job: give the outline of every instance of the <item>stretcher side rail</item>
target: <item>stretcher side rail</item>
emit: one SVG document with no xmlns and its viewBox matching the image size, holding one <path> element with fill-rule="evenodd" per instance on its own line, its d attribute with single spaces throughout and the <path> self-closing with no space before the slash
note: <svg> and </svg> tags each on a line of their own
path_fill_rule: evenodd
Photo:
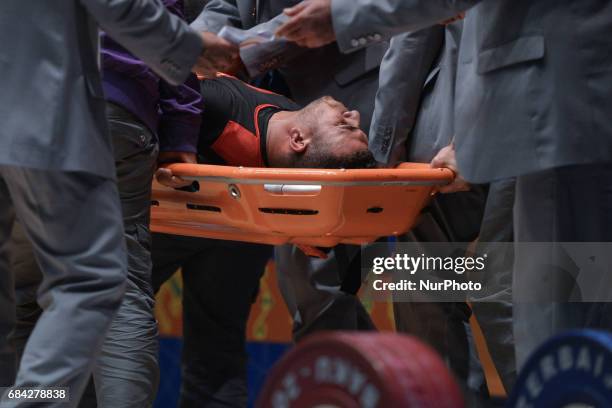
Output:
<svg viewBox="0 0 612 408">
<path fill-rule="evenodd" d="M 433 169 L 426 164 L 416 163 L 404 163 L 393 169 L 298 169 L 237 167 L 209 165 L 172 164 L 166 166 L 176 175 L 191 180 L 203 180 L 215 182 L 220 182 L 250 184 L 310 184 L 344 186 L 361 185 L 441 185 L 451 183 L 454 177 L 452 170 L 443 168 Z"/>
<path fill-rule="evenodd" d="M 359 169 L 353 170 L 253 168 L 207 165 L 173 164 L 168 166 L 175 175 L 199 182 L 197 191 L 179 191 L 153 183 L 152 231 L 174 234 L 272 244 L 292 243 L 301 245 L 329 247 L 342 243 L 360 244 L 373 241 L 382 236 L 402 234 L 412 227 L 419 213 L 440 186 L 452 182 L 454 175 L 449 169 L 432 169 L 426 164 L 405 163 L 394 169 Z"/>
</svg>

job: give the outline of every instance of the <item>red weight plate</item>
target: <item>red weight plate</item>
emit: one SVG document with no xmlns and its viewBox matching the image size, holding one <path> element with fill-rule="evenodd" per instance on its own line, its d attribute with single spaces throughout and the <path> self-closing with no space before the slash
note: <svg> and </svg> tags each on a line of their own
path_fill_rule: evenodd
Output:
<svg viewBox="0 0 612 408">
<path fill-rule="evenodd" d="M 337 408 L 409 408 L 413 407 L 436 408 L 459 408 L 464 407 L 461 391 L 443 362 L 431 348 L 412 337 L 390 333 L 371 333 L 329 332 L 312 336 L 299 344 L 279 361 L 270 374 L 257 404 L 258 408 L 310 408 L 314 407 Z"/>
</svg>

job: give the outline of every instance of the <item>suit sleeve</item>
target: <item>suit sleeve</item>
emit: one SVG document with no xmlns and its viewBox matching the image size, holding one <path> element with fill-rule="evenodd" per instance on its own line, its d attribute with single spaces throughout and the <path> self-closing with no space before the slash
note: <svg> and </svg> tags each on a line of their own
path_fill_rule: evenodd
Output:
<svg viewBox="0 0 612 408">
<path fill-rule="evenodd" d="M 174 85 L 178 85 L 185 81 L 202 50 L 203 45 L 199 34 L 178 17 L 173 15 L 157 0 L 79 0 L 108 35 L 145 63 L 165 80 Z"/>
<path fill-rule="evenodd" d="M 238 8 L 235 0 L 210 0 L 197 18 L 191 23 L 191 27 L 199 31 L 205 31 L 217 33 L 225 26 L 227 25 L 239 28 L 243 28 Z"/>
<path fill-rule="evenodd" d="M 444 41 L 444 26 L 434 26 L 412 33 L 404 33 L 392 38 L 389 47 L 380 66 L 379 87 L 376 95 L 374 111 L 369 136 L 369 147 L 378 162 L 393 166 L 406 159 L 407 139 L 415 123 L 420 102 L 423 85 L 439 54 Z"/>
<path fill-rule="evenodd" d="M 482 0 L 337 0 L 332 0 L 332 19 L 338 45 L 342 52 L 349 53 L 360 49 L 377 42 L 386 40 L 400 33 L 419 30 L 436 24 L 447 19 L 452 18 L 474 6 Z"/>
</svg>

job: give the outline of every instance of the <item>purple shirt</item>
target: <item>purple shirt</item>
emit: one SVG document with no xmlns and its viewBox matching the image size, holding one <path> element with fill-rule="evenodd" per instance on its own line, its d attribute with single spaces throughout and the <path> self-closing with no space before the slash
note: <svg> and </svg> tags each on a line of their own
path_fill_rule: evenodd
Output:
<svg viewBox="0 0 612 408">
<path fill-rule="evenodd" d="M 121 106 L 136 116 L 154 133 L 158 135 L 161 151 L 197 152 L 198 135 L 201 122 L 202 99 L 197 78 L 192 74 L 182 86 L 174 87 L 159 78 L 152 70 L 104 33 L 101 33 L 101 50 L 103 77 L 103 84 L 106 100 Z M 162 0 L 166 7 L 173 13 L 183 18 L 183 0 Z"/>
</svg>

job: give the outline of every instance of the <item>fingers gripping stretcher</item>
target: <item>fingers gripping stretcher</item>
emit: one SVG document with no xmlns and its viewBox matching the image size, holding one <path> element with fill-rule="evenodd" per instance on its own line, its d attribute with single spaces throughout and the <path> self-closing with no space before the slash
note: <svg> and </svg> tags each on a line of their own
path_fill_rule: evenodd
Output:
<svg viewBox="0 0 612 408">
<path fill-rule="evenodd" d="M 450 169 L 433 169 L 427 164 L 403 163 L 395 169 L 357 169 L 353 170 L 254 168 L 208 165 L 174 164 L 168 166 L 173 174 L 195 182 L 191 191 L 179 191 L 154 182 L 152 208 L 152 230 L 161 233 L 270 244 L 276 245 L 290 243 L 306 247 L 331 247 L 340 243 L 359 244 L 375 241 L 378 237 L 402 234 L 412 227 L 419 213 L 439 187 L 452 182 L 454 175 Z"/>
</svg>

